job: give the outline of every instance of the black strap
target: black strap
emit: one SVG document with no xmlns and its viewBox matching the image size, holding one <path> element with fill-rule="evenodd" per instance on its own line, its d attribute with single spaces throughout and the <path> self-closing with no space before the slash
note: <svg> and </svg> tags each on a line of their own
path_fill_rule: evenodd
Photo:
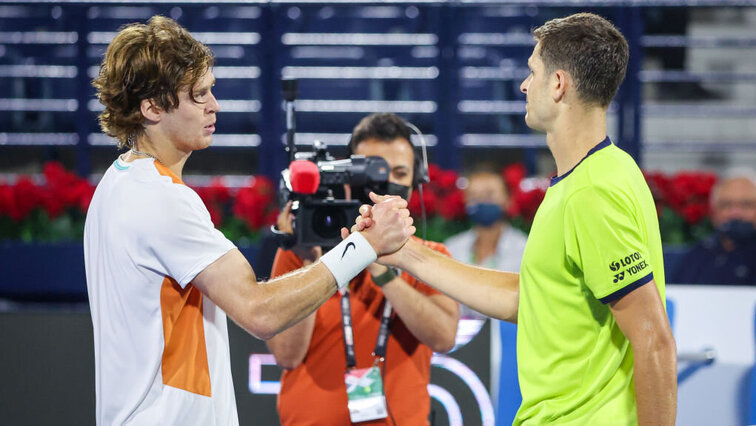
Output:
<svg viewBox="0 0 756 426">
<path fill-rule="evenodd" d="M 278 246 L 286 250 L 290 250 L 296 245 L 297 239 L 296 235 L 289 233 L 284 232 L 279 230 L 275 225 L 271 225 L 270 230 L 273 237 Z"/>
<path fill-rule="evenodd" d="M 347 286 L 340 299 L 341 303 L 343 335 L 346 353 L 347 369 L 354 368 L 356 365 L 356 361 L 354 345 L 354 338 L 351 317 L 351 306 L 349 298 L 349 291 Z"/>
<path fill-rule="evenodd" d="M 351 303 L 349 297 L 349 290 L 347 286 L 340 299 L 342 318 L 343 334 L 346 354 L 347 368 L 353 368 L 357 366 L 355 353 L 353 327 L 351 316 Z M 384 309 L 373 355 L 379 357 L 382 361 L 386 354 L 386 348 L 390 330 L 389 326 L 392 313 L 392 308 L 388 300 L 385 300 Z"/>
<path fill-rule="evenodd" d="M 381 359 L 381 362 L 385 358 L 388 338 L 390 331 L 389 327 L 392 311 L 392 307 L 389 301 L 385 300 L 384 310 L 379 331 L 374 350 L 373 355 Z"/>
</svg>

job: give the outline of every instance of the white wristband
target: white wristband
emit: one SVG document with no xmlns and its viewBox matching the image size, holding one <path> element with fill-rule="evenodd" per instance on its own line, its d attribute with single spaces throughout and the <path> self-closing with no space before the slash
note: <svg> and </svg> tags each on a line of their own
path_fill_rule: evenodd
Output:
<svg viewBox="0 0 756 426">
<path fill-rule="evenodd" d="M 377 259 L 377 254 L 368 241 L 359 232 L 355 232 L 341 242 L 335 247 L 323 255 L 320 260 L 330 271 L 336 280 L 338 289 L 344 288 L 358 274 Z"/>
</svg>

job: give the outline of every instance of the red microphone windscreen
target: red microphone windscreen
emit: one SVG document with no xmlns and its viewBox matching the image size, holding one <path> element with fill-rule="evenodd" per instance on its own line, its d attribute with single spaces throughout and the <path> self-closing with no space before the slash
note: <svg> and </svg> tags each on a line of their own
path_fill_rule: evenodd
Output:
<svg viewBox="0 0 756 426">
<path fill-rule="evenodd" d="M 317 165 L 313 162 L 306 160 L 294 160 L 289 166 L 291 187 L 293 192 L 304 194 L 315 194 L 320 184 L 320 177 Z"/>
</svg>

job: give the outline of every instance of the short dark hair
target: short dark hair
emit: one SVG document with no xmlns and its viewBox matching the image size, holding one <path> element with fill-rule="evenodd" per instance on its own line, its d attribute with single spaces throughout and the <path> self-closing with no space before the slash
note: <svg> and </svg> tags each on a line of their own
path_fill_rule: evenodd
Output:
<svg viewBox="0 0 756 426">
<path fill-rule="evenodd" d="M 565 69 L 575 80 L 576 90 L 581 100 L 588 104 L 597 104 L 603 107 L 608 106 L 625 76 L 629 55 L 628 42 L 614 25 L 600 16 L 589 13 L 579 13 L 564 18 L 552 19 L 532 32 L 540 48 L 540 56 L 548 72 L 552 72 L 557 69 Z"/>
<path fill-rule="evenodd" d="M 357 145 L 367 139 L 376 139 L 380 141 L 390 142 L 398 138 L 403 138 L 410 142 L 410 130 L 403 119 L 392 113 L 374 113 L 363 118 L 353 130 L 350 142 L 348 148 L 349 153 L 353 152 Z"/>
<path fill-rule="evenodd" d="M 420 157 L 415 150 L 411 140 L 411 132 L 404 120 L 395 114 L 391 113 L 374 113 L 363 118 L 354 129 L 347 147 L 346 155 L 349 156 L 353 154 L 360 143 L 366 140 L 372 139 L 388 143 L 400 138 L 406 140 L 412 148 L 413 156 L 413 187 L 416 187 L 421 176 L 420 165 Z"/>
<path fill-rule="evenodd" d="M 91 82 L 97 90 L 97 97 L 106 109 L 99 115 L 99 123 L 105 133 L 117 139 L 119 148 L 124 147 L 130 135 L 142 133 L 143 118 L 140 107 L 142 99 L 151 99 L 161 108 L 167 111 L 175 109 L 179 103 L 178 92 L 188 88 L 190 97 L 194 99 L 193 87 L 214 64 L 214 56 L 208 47 L 195 39 L 182 27 L 172 19 L 161 16 L 154 16 L 145 24 L 132 24 L 122 27 L 109 45 L 99 69 L 99 75 Z"/>
</svg>

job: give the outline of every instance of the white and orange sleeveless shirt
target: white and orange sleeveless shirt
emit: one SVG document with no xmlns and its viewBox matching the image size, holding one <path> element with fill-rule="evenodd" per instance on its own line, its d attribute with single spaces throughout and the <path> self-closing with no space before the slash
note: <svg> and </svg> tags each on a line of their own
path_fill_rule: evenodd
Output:
<svg viewBox="0 0 756 426">
<path fill-rule="evenodd" d="M 235 246 L 213 226 L 208 212 L 198 195 L 163 165 L 151 159 L 141 159 L 126 163 L 119 158 L 109 168 L 98 185 L 87 214 L 84 236 L 86 276 L 94 333 L 96 381 L 96 419 L 98 424 L 171 425 L 185 424 L 208 425 L 238 425 L 238 420 L 231 374 L 226 314 L 190 283 L 196 275 Z"/>
</svg>

